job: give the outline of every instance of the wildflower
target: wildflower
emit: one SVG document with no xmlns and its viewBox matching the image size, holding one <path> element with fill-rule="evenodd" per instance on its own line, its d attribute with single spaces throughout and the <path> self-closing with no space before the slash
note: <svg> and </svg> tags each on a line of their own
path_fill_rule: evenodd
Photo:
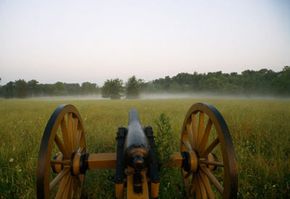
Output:
<svg viewBox="0 0 290 199">
<path fill-rule="evenodd" d="M 13 158 L 10 158 L 9 161 L 10 162 L 12 163 L 14 160 Z"/>
</svg>

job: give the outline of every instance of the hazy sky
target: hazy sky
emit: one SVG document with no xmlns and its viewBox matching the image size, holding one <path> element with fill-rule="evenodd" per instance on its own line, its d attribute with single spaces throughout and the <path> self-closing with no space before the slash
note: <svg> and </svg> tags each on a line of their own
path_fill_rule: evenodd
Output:
<svg viewBox="0 0 290 199">
<path fill-rule="evenodd" d="M 71 82 L 91 81 L 102 85 L 106 79 L 119 77 L 124 80 L 133 75 L 146 80 L 150 80 L 168 75 L 172 76 L 180 72 L 211 72 L 221 70 L 225 72 L 240 72 L 246 69 L 259 69 L 264 67 L 278 71 L 285 65 L 290 65 L 290 0 L 284 0 L 187 0 L 146 0 L 116 1 L 106 0 L 101 1 L 93 0 L 64 1 L 16 0 L 0 0 L 0 76 L 3 84 L 10 80 L 23 79 L 27 80 L 36 79 L 44 84 L 58 81 Z"/>
</svg>

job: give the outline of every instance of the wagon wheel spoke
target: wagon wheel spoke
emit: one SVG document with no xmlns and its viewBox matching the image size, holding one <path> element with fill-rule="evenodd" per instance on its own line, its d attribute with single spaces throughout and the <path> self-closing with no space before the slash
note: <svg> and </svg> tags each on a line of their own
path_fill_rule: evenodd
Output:
<svg viewBox="0 0 290 199">
<path fill-rule="evenodd" d="M 75 145 L 79 148 L 82 148 L 81 143 L 82 133 L 78 128 L 76 132 L 76 139 L 77 137 L 76 142 L 77 145 Z"/>
<path fill-rule="evenodd" d="M 199 112 L 199 119 L 198 128 L 196 142 L 196 149 L 200 149 L 199 148 L 201 142 L 204 129 L 204 114 L 203 112 Z"/>
<path fill-rule="evenodd" d="M 76 136 L 75 137 L 75 142 L 74 149 L 76 150 L 80 150 L 82 152 L 85 146 L 84 140 L 83 138 L 84 134 L 81 127 L 80 120 L 78 118 L 74 118 L 74 123 L 75 127 L 74 128 L 74 132 Z"/>
<path fill-rule="evenodd" d="M 205 187 L 203 183 L 202 184 L 202 180 L 199 172 L 197 175 L 198 181 L 199 183 L 198 184 L 201 197 L 199 198 L 206 199 L 207 199 L 207 195 Z"/>
<path fill-rule="evenodd" d="M 197 142 L 198 134 L 196 126 L 197 128 L 197 113 L 193 113 L 191 116 L 191 125 L 193 140 L 192 139 L 193 143 L 193 147 L 191 148 L 196 149 L 197 149 Z"/>
<path fill-rule="evenodd" d="M 67 175 L 61 182 L 57 193 L 55 198 L 60 199 L 64 198 L 68 198 L 68 193 L 70 192 L 69 188 L 70 190 L 70 182 L 71 176 L 69 175 Z"/>
<path fill-rule="evenodd" d="M 212 152 L 215 147 L 220 143 L 218 138 L 216 138 L 207 148 L 204 152 L 201 153 L 202 158 L 203 157 L 206 156 L 211 152 Z"/>
<path fill-rule="evenodd" d="M 215 197 L 213 192 L 211 186 L 207 177 L 204 173 L 200 172 L 200 175 L 201 181 L 205 188 L 207 195 L 209 199 L 214 199 Z"/>
<path fill-rule="evenodd" d="M 70 176 L 69 186 L 67 191 L 68 193 L 68 198 L 71 199 L 74 193 L 73 186 L 73 176 Z"/>
<path fill-rule="evenodd" d="M 202 167 L 200 167 L 202 172 L 205 174 L 206 174 L 206 175 L 208 178 L 217 189 L 222 195 L 223 192 L 223 187 L 217 179 L 211 172 L 208 168 Z"/>
<path fill-rule="evenodd" d="M 70 176 L 69 179 L 68 186 L 65 191 L 67 197 L 65 198 L 70 198 L 68 199 L 72 198 L 72 182 L 73 184 L 72 179 L 73 181 L 72 176 Z"/>
<path fill-rule="evenodd" d="M 191 180 L 188 184 L 188 188 L 190 196 L 194 196 L 193 195 L 196 190 L 196 178 L 194 172 L 192 175 L 192 179 Z"/>
<path fill-rule="evenodd" d="M 185 146 L 185 147 L 188 151 L 192 151 L 192 148 L 189 142 L 185 141 L 182 141 L 183 146 Z"/>
<path fill-rule="evenodd" d="M 79 135 L 79 147 L 83 152 L 83 150 L 85 147 L 84 136 L 84 132 L 80 130 L 79 133 L 80 137 Z"/>
<path fill-rule="evenodd" d="M 203 159 L 199 159 L 199 162 L 203 164 L 210 165 L 219 166 L 220 167 L 224 167 L 224 166 L 223 162 L 216 161 L 212 161 Z"/>
<path fill-rule="evenodd" d="M 65 157 L 68 157 L 68 154 L 64 144 L 63 143 L 58 135 L 56 133 L 55 137 L 55 141 L 57 146 L 61 152 Z"/>
<path fill-rule="evenodd" d="M 212 126 L 212 121 L 209 119 L 208 119 L 205 130 L 204 131 L 203 135 L 201 139 L 201 141 L 199 147 L 199 151 L 202 152 L 205 150 L 206 145 L 208 141 L 209 136 Z"/>
<path fill-rule="evenodd" d="M 71 153 L 71 147 L 70 147 L 71 145 L 69 136 L 69 132 L 67 126 L 66 120 L 65 117 L 64 117 L 61 122 L 61 129 L 64 142 L 64 144 L 67 152 L 68 150 L 68 153 Z M 68 156 L 65 158 L 69 158 Z"/>
<path fill-rule="evenodd" d="M 75 148 L 76 150 L 79 146 L 80 148 L 80 145 L 82 133 L 79 126 L 79 121 L 76 117 L 75 122 L 75 131 L 76 135 L 75 138 L 76 136 Z"/>
<path fill-rule="evenodd" d="M 63 178 L 63 179 L 60 183 L 59 188 L 56 194 L 55 199 L 59 199 L 64 198 L 64 195 L 63 195 L 68 183 L 69 176 L 65 176 L 65 178 Z"/>
<path fill-rule="evenodd" d="M 73 117 L 72 113 L 68 113 L 67 120 L 67 128 L 69 135 L 73 135 Z M 73 147 L 74 141 L 74 136 L 68 136 L 69 140 L 70 153 L 72 153 L 74 148 L 73 149 L 74 145 Z"/>
<path fill-rule="evenodd" d="M 64 169 L 66 170 L 62 170 L 50 183 L 49 186 L 49 190 L 52 190 L 53 186 L 54 188 L 58 182 L 62 180 L 64 176 L 69 173 L 69 169 Z"/>
<path fill-rule="evenodd" d="M 186 125 L 186 130 L 188 137 L 188 139 L 190 143 L 192 150 L 194 147 L 194 139 L 192 129 L 192 127 L 190 123 Z"/>
<path fill-rule="evenodd" d="M 196 198 L 201 199 L 202 198 L 201 193 L 200 186 L 198 182 L 197 182 L 195 186 L 197 186 L 195 188 L 195 192 Z"/>
<path fill-rule="evenodd" d="M 73 149 L 76 150 L 77 150 L 77 149 L 79 146 L 79 140 L 80 142 L 79 138 L 80 139 L 79 135 L 78 126 L 79 121 L 78 118 L 74 117 L 73 118 L 73 134 L 75 135 L 73 141 Z"/>
<path fill-rule="evenodd" d="M 76 145 L 76 141 L 75 137 L 76 137 L 76 128 L 75 130 L 76 126 L 75 123 L 75 119 L 73 115 L 72 114 L 70 120 L 71 118 L 71 134 L 74 135 L 75 135 L 75 136 L 73 136 L 71 137 L 72 149 L 73 153 L 75 150 Z"/>
<path fill-rule="evenodd" d="M 85 148 L 85 144 L 86 145 L 84 137 L 84 132 L 81 128 L 79 131 L 79 147 L 81 150 L 82 152 Z"/>
<path fill-rule="evenodd" d="M 84 140 L 83 138 L 84 134 L 81 127 L 80 121 L 78 119 L 77 123 L 78 122 L 76 133 L 76 137 L 77 143 L 76 141 L 77 145 L 77 148 L 81 150 L 79 151 L 83 151 L 83 150 L 85 146 Z"/>
<path fill-rule="evenodd" d="M 50 163 L 51 165 L 60 164 L 69 166 L 71 163 L 71 161 L 69 160 L 50 160 Z"/>
</svg>

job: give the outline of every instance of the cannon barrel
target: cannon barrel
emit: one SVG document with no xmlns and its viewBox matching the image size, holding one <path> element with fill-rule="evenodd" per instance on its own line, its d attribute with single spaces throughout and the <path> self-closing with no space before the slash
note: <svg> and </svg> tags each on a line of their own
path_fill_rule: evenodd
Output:
<svg viewBox="0 0 290 199">
<path fill-rule="evenodd" d="M 148 155 L 149 147 L 148 143 L 147 138 L 141 126 L 136 109 L 131 109 L 129 113 L 128 133 L 126 137 L 125 147 L 125 155 L 127 163 L 128 164 L 133 167 L 137 169 L 142 169 L 145 167 L 146 161 L 145 161 Z"/>
</svg>

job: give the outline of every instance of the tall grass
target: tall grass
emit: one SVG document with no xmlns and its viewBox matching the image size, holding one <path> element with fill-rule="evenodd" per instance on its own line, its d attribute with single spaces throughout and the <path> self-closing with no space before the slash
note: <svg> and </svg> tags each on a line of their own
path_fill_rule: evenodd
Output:
<svg viewBox="0 0 290 199">
<path fill-rule="evenodd" d="M 159 119 L 155 121 L 156 127 L 156 131 L 155 133 L 156 139 L 155 139 L 157 151 L 157 155 L 160 166 L 160 198 L 183 198 L 185 195 L 182 185 L 181 173 L 180 169 L 161 167 L 169 161 L 170 161 L 170 157 L 174 152 L 178 151 L 179 143 L 175 136 L 174 136 L 169 117 L 163 113 L 159 115 Z"/>
<path fill-rule="evenodd" d="M 163 113 L 168 117 L 173 140 L 178 143 L 182 123 L 186 113 L 191 104 L 198 102 L 206 102 L 214 105 L 223 115 L 227 122 L 232 135 L 238 161 L 239 173 L 239 198 L 289 198 L 290 192 L 290 100 L 269 100 L 207 99 L 179 99 L 175 100 L 118 100 L 114 101 L 88 100 L 77 101 L 61 100 L 57 101 L 33 100 L 0 100 L 0 198 L 35 198 L 36 188 L 35 184 L 37 159 L 40 142 L 45 125 L 50 115 L 59 104 L 68 103 L 74 104 L 79 110 L 85 125 L 88 152 L 115 152 L 115 137 L 118 126 L 126 126 L 128 122 L 128 112 L 131 107 L 137 108 L 143 126 L 152 125 L 157 134 L 159 115 Z M 86 178 L 86 188 L 91 198 L 108 198 L 113 197 L 113 180 L 114 171 L 109 170 L 89 171 Z M 168 179 L 168 184 L 173 184 L 181 180 L 180 170 L 172 170 Z M 168 196 L 161 197 L 168 198 Z"/>
</svg>

